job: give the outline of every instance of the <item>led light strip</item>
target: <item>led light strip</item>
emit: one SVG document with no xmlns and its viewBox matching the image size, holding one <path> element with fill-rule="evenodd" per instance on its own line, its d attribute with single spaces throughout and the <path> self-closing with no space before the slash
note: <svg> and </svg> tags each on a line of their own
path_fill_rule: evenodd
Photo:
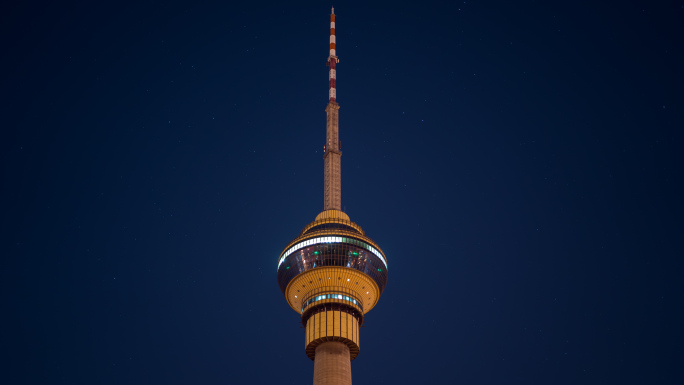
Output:
<svg viewBox="0 0 684 385">
<path fill-rule="evenodd" d="M 351 238 L 330 236 L 328 237 L 321 237 L 309 239 L 301 242 L 293 246 L 284 253 L 280 259 L 278 265 L 278 270 L 280 266 L 289 255 L 298 250 L 311 245 L 325 243 L 345 243 L 350 244 L 364 248 L 370 251 L 381 259 L 386 268 L 388 268 L 387 263 L 381 253 L 376 249 L 367 243 Z"/>
<path fill-rule="evenodd" d="M 321 300 L 330 299 L 336 299 L 348 301 L 360 307 L 363 309 L 361 304 L 355 299 L 351 297 L 343 295 L 335 294 L 325 294 L 323 295 L 316 296 L 310 299 L 305 302 L 300 313 L 303 313 L 303 311 L 308 305 Z"/>
</svg>

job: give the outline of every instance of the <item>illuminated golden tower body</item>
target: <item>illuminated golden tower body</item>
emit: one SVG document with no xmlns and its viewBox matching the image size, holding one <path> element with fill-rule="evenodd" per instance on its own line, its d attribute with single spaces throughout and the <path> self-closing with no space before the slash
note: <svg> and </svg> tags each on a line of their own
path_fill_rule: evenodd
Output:
<svg viewBox="0 0 684 385">
<path fill-rule="evenodd" d="M 351 384 L 351 370 L 350 361 L 358 357 L 360 346 L 360 330 L 365 314 L 376 305 L 387 283 L 387 259 L 378 245 L 366 235 L 364 231 L 341 210 L 341 153 L 339 145 L 339 106 L 336 100 L 336 64 L 335 17 L 333 8 L 331 20 L 330 55 L 328 59 L 329 73 L 329 103 L 326 109 L 327 119 L 326 144 L 324 158 L 324 210 L 285 247 L 278 260 L 277 278 L 280 287 L 289 305 L 301 315 L 301 321 L 305 329 L 305 351 L 308 357 L 314 361 L 314 385 Z"/>
</svg>

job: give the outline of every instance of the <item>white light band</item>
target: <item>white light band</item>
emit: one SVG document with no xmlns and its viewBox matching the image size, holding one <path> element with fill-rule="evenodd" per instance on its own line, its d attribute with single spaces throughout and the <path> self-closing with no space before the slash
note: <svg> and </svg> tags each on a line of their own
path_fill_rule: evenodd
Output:
<svg viewBox="0 0 684 385">
<path fill-rule="evenodd" d="M 294 252 L 305 247 L 312 245 L 324 243 L 345 243 L 354 245 L 368 250 L 380 258 L 386 268 L 388 268 L 387 263 L 382 254 L 377 249 L 366 243 L 352 238 L 332 236 L 327 237 L 321 237 L 309 239 L 296 244 L 284 252 L 278 263 L 278 269 L 287 257 Z"/>
<path fill-rule="evenodd" d="M 337 294 L 326 294 L 322 295 L 318 295 L 308 300 L 303 304 L 301 313 L 303 313 L 304 308 L 313 303 L 321 300 L 330 299 L 335 299 L 349 301 L 363 309 L 362 305 L 355 299 L 349 296 Z"/>
</svg>

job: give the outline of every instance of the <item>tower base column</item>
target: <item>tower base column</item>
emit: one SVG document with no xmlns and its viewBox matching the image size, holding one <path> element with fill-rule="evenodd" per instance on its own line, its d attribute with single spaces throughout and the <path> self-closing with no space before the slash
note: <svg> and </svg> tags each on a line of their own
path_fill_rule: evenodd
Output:
<svg viewBox="0 0 684 385">
<path fill-rule="evenodd" d="M 316 347 L 314 363 L 314 385 L 351 385 L 351 374 L 350 351 L 348 347 L 343 343 L 335 341 L 331 341 L 323 343 Z"/>
</svg>

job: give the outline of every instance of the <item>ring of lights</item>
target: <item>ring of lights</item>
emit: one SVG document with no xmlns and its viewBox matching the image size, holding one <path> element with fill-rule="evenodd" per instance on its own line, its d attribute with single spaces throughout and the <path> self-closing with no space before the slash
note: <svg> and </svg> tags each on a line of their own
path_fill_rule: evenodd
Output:
<svg viewBox="0 0 684 385">
<path fill-rule="evenodd" d="M 339 292 L 327 292 L 323 294 L 318 294 L 310 295 L 308 299 L 303 299 L 302 304 L 302 309 L 301 314 L 310 305 L 315 305 L 321 303 L 334 302 L 338 302 L 343 303 L 347 302 L 351 305 L 357 306 L 363 315 L 363 310 L 362 301 L 357 299 L 357 298 L 349 293 Z"/>
<path fill-rule="evenodd" d="M 319 237 L 307 239 L 297 243 L 284 252 L 279 259 L 277 270 L 279 269 L 281 265 L 289 255 L 298 250 L 311 245 L 327 243 L 345 243 L 354 245 L 363 248 L 378 256 L 385 266 L 386 270 L 388 267 L 385 258 L 380 251 L 364 241 L 354 238 L 349 237 L 331 236 L 327 236 L 325 237 Z"/>
</svg>

